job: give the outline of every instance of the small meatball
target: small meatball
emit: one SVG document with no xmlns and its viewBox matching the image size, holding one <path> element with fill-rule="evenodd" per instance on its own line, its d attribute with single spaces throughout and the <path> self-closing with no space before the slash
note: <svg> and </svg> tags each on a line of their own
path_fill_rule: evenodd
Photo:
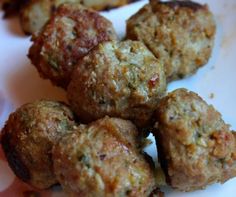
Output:
<svg viewBox="0 0 236 197">
<path fill-rule="evenodd" d="M 190 1 L 175 1 L 163 2 L 155 0 L 151 0 L 149 4 L 146 5 L 127 21 L 127 38 L 130 39 L 143 41 L 146 45 L 154 54 L 158 58 L 163 61 L 167 78 L 167 81 L 170 81 L 185 77 L 193 74 L 201 67 L 207 63 L 211 54 L 214 42 L 214 37 L 216 28 L 213 16 L 209 10 L 207 5 L 203 5 Z"/>
<path fill-rule="evenodd" d="M 106 117 L 88 125 L 80 125 L 74 133 L 64 136 L 58 144 L 53 149 L 54 170 L 57 177 L 64 190 L 68 193 L 68 196 L 87 197 L 110 197 L 108 196 L 119 197 L 132 196 L 147 197 L 155 187 L 155 181 L 153 169 L 144 156 L 138 147 L 139 141 L 138 136 L 139 134 L 136 128 L 130 121 L 114 118 Z"/>
<path fill-rule="evenodd" d="M 195 93 L 189 92 L 185 89 L 178 89 L 171 93 L 166 97 L 161 100 L 155 115 L 157 132 L 155 132 L 161 164 L 165 172 L 168 183 L 174 188 L 183 191 L 190 191 L 204 188 L 208 185 L 217 182 L 223 183 L 236 175 L 236 134 L 230 131 L 229 126 L 222 119 L 221 114 L 214 109 L 213 106 L 209 105 Z"/>
<path fill-rule="evenodd" d="M 142 127 L 147 125 L 152 114 L 157 105 L 159 98 L 165 93 L 166 85 L 165 76 L 163 66 L 144 45 L 144 44 L 138 41 L 130 41 L 114 42 L 105 42 L 100 44 L 79 62 L 77 67 L 74 71 L 70 85 L 68 87 L 68 98 L 74 111 L 79 116 L 80 120 L 86 123 L 103 117 L 107 115 L 114 117 L 120 117 L 134 121 L 138 126 Z"/>
<path fill-rule="evenodd" d="M 49 0 L 24 0 L 28 2 L 27 3 L 27 4 L 23 6 L 20 12 L 20 18 L 21 24 L 23 31 L 27 34 L 32 34 L 39 31 L 45 24 L 53 14 L 59 6 L 63 4 L 64 3 L 74 3 L 78 5 L 80 4 L 92 9 L 99 10 L 108 9 L 114 7 L 118 7 L 124 5 L 128 3 L 128 0 L 82 0 Z"/>
<path fill-rule="evenodd" d="M 53 166 L 51 156 L 52 147 L 60 138 L 71 130 L 72 130 L 75 125 L 73 114 L 69 108 L 64 104 L 59 102 L 42 100 L 24 105 L 11 114 L 2 131 L 2 136 L 1 141 L 3 149 L 10 166 L 16 175 L 18 177 L 25 182 L 39 189 L 45 189 L 57 183 L 57 181 L 53 172 Z"/>
<path fill-rule="evenodd" d="M 51 80 L 53 84 L 66 88 L 71 78 L 71 73 L 77 64 L 79 59 L 86 55 L 90 50 L 103 41 L 116 40 L 117 38 L 116 34 L 110 21 L 107 20 L 96 12 L 78 5 L 70 4 L 65 4 L 60 6 L 57 11 L 39 34 L 33 37 L 33 44 L 29 51 L 29 57 L 39 72 L 41 77 Z"/>
</svg>

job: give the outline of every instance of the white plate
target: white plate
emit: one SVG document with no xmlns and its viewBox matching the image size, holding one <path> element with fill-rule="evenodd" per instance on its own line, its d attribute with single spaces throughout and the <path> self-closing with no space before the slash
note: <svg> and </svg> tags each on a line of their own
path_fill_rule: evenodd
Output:
<svg viewBox="0 0 236 197">
<path fill-rule="evenodd" d="M 202 68 L 193 76 L 186 79 L 171 83 L 168 87 L 169 91 L 180 87 L 184 87 L 196 92 L 202 96 L 207 102 L 214 105 L 216 109 L 221 112 L 225 121 L 232 125 L 232 129 L 236 130 L 236 86 L 236 60 L 236 0 L 221 1 L 211 0 L 197 0 L 201 3 L 207 3 L 214 14 L 217 25 L 217 32 L 213 54 L 208 64 Z M 8 117 L 8 114 L 16 108 L 24 103 L 32 101 L 36 99 L 45 98 L 60 100 L 65 100 L 65 92 L 58 88 L 52 86 L 49 81 L 40 79 L 36 70 L 30 63 L 26 55 L 31 44 L 29 37 L 25 37 L 21 31 L 19 25 L 17 17 L 9 20 L 4 20 L 0 19 L 0 127 L 2 127 L 4 122 Z M 210 186 L 205 190 L 188 193 L 182 193 L 174 191 L 169 188 L 162 188 L 167 197 L 236 197 L 236 177 L 222 185 L 216 184 Z M 20 192 L 30 189 L 30 188 L 16 180 L 5 164 L 2 152 L 0 150 L 0 196 L 7 197 L 19 196 Z M 121 39 L 125 33 L 125 20 L 134 13 L 148 1 L 144 0 L 125 7 L 107 12 L 101 13 L 112 21 Z M 48 196 L 62 196 L 58 191 L 52 194 L 49 192 L 44 192 L 43 195 Z M 155 156 L 155 145 L 148 148 L 151 153 Z M 2 16 L 3 12 L 0 12 L 0 16 Z M 5 172 L 3 177 L 1 172 Z"/>
</svg>

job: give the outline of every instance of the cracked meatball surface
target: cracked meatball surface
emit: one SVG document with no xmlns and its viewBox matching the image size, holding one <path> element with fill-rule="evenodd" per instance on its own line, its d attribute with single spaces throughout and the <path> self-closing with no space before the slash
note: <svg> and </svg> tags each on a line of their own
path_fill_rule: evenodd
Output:
<svg viewBox="0 0 236 197">
<path fill-rule="evenodd" d="M 170 93 L 160 101 L 160 103 L 155 114 L 156 124 L 156 130 L 155 134 L 157 141 L 160 161 L 166 175 L 167 181 L 173 188 L 183 191 L 190 191 L 204 188 L 208 185 L 217 182 L 223 183 L 236 175 L 236 136 L 235 132 L 230 131 L 229 126 L 222 119 L 221 114 L 214 109 L 213 106 L 209 105 L 201 98 L 196 94 L 185 89 L 179 89 Z"/>
<path fill-rule="evenodd" d="M 150 3 L 146 5 L 129 19 L 127 22 L 127 38 L 133 40 L 138 40 L 143 41 L 146 45 L 160 60 L 164 62 L 165 70 L 167 78 L 167 81 L 170 81 L 191 75 L 196 72 L 198 68 L 199 68 L 207 63 L 211 54 L 214 42 L 214 38 L 216 27 L 213 16 L 207 5 L 203 5 L 190 1 L 171 1 L 165 2 L 154 0 L 150 0 Z"/>
<path fill-rule="evenodd" d="M 135 126 L 130 121 L 114 118 L 105 117 L 88 125 L 80 125 L 74 133 L 64 136 L 60 142 L 54 147 L 53 151 L 54 167 L 55 173 L 64 190 L 71 196 L 95 197 L 107 197 L 111 196 L 118 197 L 137 197 L 147 197 L 155 187 L 154 170 L 146 158 L 141 152 L 139 145 L 138 132 Z M 156 195 L 160 195 L 159 191 L 157 191 Z"/>
<path fill-rule="evenodd" d="M 114 41 L 101 43 L 79 62 L 77 67 L 74 71 L 71 82 L 68 88 L 68 98 L 72 108 L 82 121 L 87 122 L 101 118 L 107 115 L 114 117 L 119 117 L 133 121 L 139 126 L 146 126 L 158 102 L 159 98 L 165 94 L 166 86 L 165 76 L 163 66 L 145 46 L 143 43 L 136 41 L 130 41 L 116 42 Z"/>
<path fill-rule="evenodd" d="M 41 100 L 24 105 L 11 114 L 2 131 L 1 141 L 3 149 L 10 166 L 16 175 L 20 179 L 36 188 L 43 189 L 47 188 L 57 183 L 57 181 L 53 172 L 53 168 L 51 156 L 52 146 L 65 134 L 72 130 L 75 125 L 73 113 L 71 111 L 65 104 L 58 102 L 45 100 Z"/>
<path fill-rule="evenodd" d="M 115 40 L 118 38 L 110 21 L 109 21 L 98 13 L 94 11 L 78 5 L 72 4 L 65 4 L 60 6 L 56 12 L 39 34 L 33 36 L 33 44 L 29 51 L 29 57 L 39 72 L 41 77 L 51 80 L 53 84 L 66 88 L 71 78 L 71 74 L 80 59 L 87 54 L 90 50 L 103 41 Z"/>
</svg>

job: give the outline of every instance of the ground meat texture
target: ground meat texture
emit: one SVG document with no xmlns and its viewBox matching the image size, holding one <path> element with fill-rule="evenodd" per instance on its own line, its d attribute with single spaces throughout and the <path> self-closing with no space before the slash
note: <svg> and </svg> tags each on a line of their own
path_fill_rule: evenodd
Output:
<svg viewBox="0 0 236 197">
<path fill-rule="evenodd" d="M 88 125 L 80 125 L 74 133 L 65 136 L 61 140 L 53 149 L 54 171 L 60 183 L 69 196 L 94 197 L 111 197 L 109 196 L 119 197 L 132 196 L 147 197 L 155 187 L 155 182 L 154 173 L 152 168 L 138 147 L 138 132 L 135 126 L 130 121 L 114 118 L 106 117 Z"/>
<path fill-rule="evenodd" d="M 207 5 L 203 5 L 190 1 L 177 1 L 163 2 L 155 0 L 151 0 L 149 4 L 146 5 L 127 21 L 127 39 L 138 40 L 143 41 L 150 50 L 154 53 L 156 57 L 160 58 L 164 63 L 167 81 L 170 81 L 191 75 L 197 71 L 197 69 L 206 64 L 211 54 L 214 42 L 214 37 L 216 28 L 213 16 L 209 10 Z"/>
<path fill-rule="evenodd" d="M 58 7 L 64 3 L 74 3 L 78 5 L 80 4 L 86 6 L 84 7 L 92 8 L 98 10 L 108 9 L 112 7 L 118 7 L 120 6 L 128 3 L 128 0 L 112 0 L 114 1 L 108 0 L 76 0 L 26 0 L 28 1 L 22 8 L 20 12 L 20 18 L 21 24 L 23 31 L 27 34 L 32 34 L 39 31 L 51 17 Z M 14 5 L 16 4 L 11 3 Z"/>
<path fill-rule="evenodd" d="M 57 183 L 57 181 L 53 172 L 53 167 L 51 157 L 52 146 L 58 141 L 60 137 L 72 130 L 75 125 L 73 114 L 69 108 L 64 104 L 59 102 L 42 100 L 24 105 L 11 114 L 2 131 L 2 136 L 1 141 L 3 149 L 10 166 L 16 175 L 17 177 L 36 188 L 43 189 L 47 188 Z"/>
<path fill-rule="evenodd" d="M 87 122 L 101 118 L 107 115 L 114 117 L 119 117 L 132 120 L 139 126 L 146 126 L 153 111 L 155 109 L 159 99 L 165 92 L 166 88 L 165 76 L 162 64 L 158 61 L 150 51 L 145 47 L 143 43 L 136 41 L 114 42 L 105 42 L 100 44 L 79 62 L 77 67 L 74 71 L 71 82 L 68 88 L 68 98 L 72 107 L 82 121 Z"/>
<path fill-rule="evenodd" d="M 161 100 L 159 105 L 155 114 L 156 124 L 156 130 L 155 135 L 157 139 L 158 151 L 160 157 L 160 161 L 166 175 L 167 181 L 173 188 L 183 191 L 190 191 L 204 188 L 208 185 L 217 182 L 223 183 L 236 175 L 236 134 L 229 129 L 229 125 L 225 124 L 221 117 L 221 114 L 214 109 L 213 106 L 209 105 L 196 94 L 185 89 L 178 89 L 171 93 L 166 97 Z"/>
<path fill-rule="evenodd" d="M 56 12 L 41 32 L 33 37 L 33 44 L 29 51 L 29 57 L 39 72 L 41 77 L 46 78 L 51 80 L 53 84 L 66 88 L 71 78 L 71 74 L 79 59 L 85 55 L 94 47 L 99 43 L 103 41 L 116 40 L 117 38 L 116 34 L 110 21 L 109 21 L 94 11 L 75 4 L 65 4 L 60 6 Z"/>
</svg>

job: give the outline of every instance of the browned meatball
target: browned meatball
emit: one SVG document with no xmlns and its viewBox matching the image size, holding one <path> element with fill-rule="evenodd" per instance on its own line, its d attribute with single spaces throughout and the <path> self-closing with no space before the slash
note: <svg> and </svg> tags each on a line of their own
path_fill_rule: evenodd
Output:
<svg viewBox="0 0 236 197">
<path fill-rule="evenodd" d="M 55 146 L 53 150 L 54 170 L 57 177 L 62 186 L 70 196 L 93 197 L 107 197 L 111 196 L 116 197 L 123 197 L 127 196 L 138 197 L 147 197 L 155 187 L 155 182 L 154 173 L 152 168 L 138 147 L 139 141 L 138 136 L 139 134 L 136 128 L 131 122 L 116 118 L 106 117 L 88 125 L 80 125 L 76 131 L 63 137 L 59 143 Z"/>
<path fill-rule="evenodd" d="M 40 189 L 48 188 L 52 185 L 58 183 L 53 172 L 53 167 L 51 157 L 52 146 L 57 142 L 60 137 L 69 132 L 75 125 L 72 112 L 65 104 L 53 101 L 42 100 L 24 105 L 11 114 L 2 131 L 2 137 L 1 141 L 3 149 L 10 166 L 14 172 L 20 179 L 33 186 Z"/>
<path fill-rule="evenodd" d="M 157 138 L 157 142 L 159 150 L 160 161 L 165 172 L 168 183 L 174 188 L 183 191 L 190 191 L 204 188 L 208 185 L 217 182 L 223 183 L 236 175 L 236 134 L 229 129 L 229 125 L 225 124 L 221 117 L 221 114 L 214 109 L 213 106 L 209 105 L 196 94 L 185 89 L 178 89 L 173 92 L 168 94 L 168 96 L 162 99 L 155 115 L 156 121 L 157 121 L 156 126 L 157 130 L 155 134 Z"/>
<path fill-rule="evenodd" d="M 63 4 L 64 3 L 70 3 L 81 4 L 85 6 L 86 7 L 92 8 L 97 10 L 101 10 L 113 7 L 116 7 L 124 5 L 128 3 L 128 0 L 76 0 L 27 0 L 27 4 L 23 6 L 20 12 L 20 19 L 22 28 L 26 34 L 32 34 L 38 31 L 42 28 L 59 6 Z M 10 3 L 14 5 L 16 4 L 12 3 Z"/>
<path fill-rule="evenodd" d="M 154 53 L 156 57 L 160 58 L 164 63 L 167 80 L 170 81 L 190 75 L 196 72 L 198 68 L 207 63 L 212 51 L 214 41 L 215 29 L 216 29 L 214 20 L 212 14 L 209 10 L 207 5 L 203 5 L 190 1 L 174 1 L 164 2 L 155 0 L 151 0 L 149 4 L 146 5 L 127 21 L 127 39 L 138 40 L 143 41 L 150 50 Z"/>
<path fill-rule="evenodd" d="M 107 115 L 114 117 L 119 117 L 132 120 L 139 126 L 146 126 L 157 104 L 160 97 L 165 94 L 166 86 L 165 76 L 162 64 L 157 60 L 151 52 L 147 49 L 143 43 L 136 41 L 130 41 L 116 42 L 114 41 L 101 43 L 78 63 L 79 66 L 74 70 L 72 80 L 68 88 L 68 97 L 72 107 L 82 121 L 87 122 L 101 118 Z"/>
<path fill-rule="evenodd" d="M 29 51 L 29 57 L 39 72 L 41 77 L 46 78 L 51 80 L 53 84 L 66 88 L 71 78 L 71 74 L 75 66 L 78 62 L 78 60 L 88 53 L 94 46 L 103 41 L 118 39 L 110 21 L 101 16 L 96 12 L 78 5 L 72 4 L 65 4 L 60 6 L 56 12 L 41 32 L 33 37 L 33 44 Z"/>
</svg>

